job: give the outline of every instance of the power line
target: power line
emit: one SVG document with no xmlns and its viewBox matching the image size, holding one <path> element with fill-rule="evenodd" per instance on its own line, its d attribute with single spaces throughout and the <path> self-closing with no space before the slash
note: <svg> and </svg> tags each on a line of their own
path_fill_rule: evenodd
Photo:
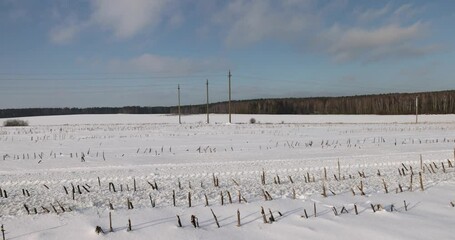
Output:
<svg viewBox="0 0 455 240">
<path fill-rule="evenodd" d="M 42 78 L 30 77 L 26 78 L 22 77 L 0 77 L 0 81 L 86 81 L 109 80 L 140 80 L 163 79 L 184 79 L 187 81 L 202 80 L 208 77 L 216 78 L 214 77 L 223 77 L 223 75 L 202 75 L 200 76 L 147 76 L 125 77 L 94 77 L 80 78 L 58 77 L 60 78 L 55 77 L 51 78 L 52 77 L 40 77 Z"/>
</svg>

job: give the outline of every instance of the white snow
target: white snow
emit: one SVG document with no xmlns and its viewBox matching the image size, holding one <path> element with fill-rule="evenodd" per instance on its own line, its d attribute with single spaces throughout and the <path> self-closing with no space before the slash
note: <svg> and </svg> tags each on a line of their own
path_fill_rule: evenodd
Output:
<svg viewBox="0 0 455 240">
<path fill-rule="evenodd" d="M 255 118 L 258 123 L 416 123 L 415 115 L 324 115 L 262 115 L 236 114 L 232 119 L 232 123 L 249 123 L 250 118 Z M 174 115 L 155 114 L 151 115 L 117 114 L 113 115 L 78 115 L 56 116 L 25 117 L 21 118 L 28 121 L 33 125 L 55 125 L 88 124 L 128 124 L 151 123 L 164 123 L 162 124 L 178 123 L 178 117 Z M 422 123 L 432 123 L 455 122 L 455 113 L 448 115 L 419 115 L 418 120 Z M 196 115 L 182 115 L 182 123 L 206 123 L 206 114 L 198 114 Z M 212 123 L 225 124 L 228 120 L 228 116 L 224 114 L 210 114 L 210 120 Z"/>
<path fill-rule="evenodd" d="M 120 115 L 87 115 L 27 117 L 30 127 L 0 127 L 0 188 L 8 194 L 0 198 L 0 223 L 4 225 L 7 239 L 289 239 L 453 239 L 455 219 L 455 194 L 455 168 L 448 166 L 454 164 L 455 130 L 455 115 L 421 115 L 416 125 L 414 116 L 340 115 L 233 115 L 233 124 L 226 124 L 227 115 L 212 113 L 209 124 L 204 123 L 206 115 L 182 116 L 183 124 L 179 125 L 176 115 Z M 271 209 L 276 222 L 263 224 L 261 206 L 269 219 Z M 197 216 L 200 227 L 195 229 L 190 221 L 191 214 Z M 217 228 L 210 209 L 217 215 L 221 228 Z M 374 213 L 370 205 L 380 204 L 383 209 Z M 109 212 L 113 217 L 113 232 L 109 232 Z M 420 189 L 419 172 L 422 172 L 424 192 Z M 106 233 L 98 235 L 94 232 L 99 225 Z M 270 194 L 273 200 L 265 201 L 263 191 Z M 241 226 L 237 227 L 237 210 L 240 211 Z M 132 221 L 132 231 L 126 231 L 128 219 Z M 178 227 L 176 214 L 180 216 L 183 228 Z M 191 193 L 192 206 L 188 207 L 188 193 Z M 261 184 L 261 176 L 264 171 L 266 184 Z M 114 184 L 116 192 L 110 191 L 109 182 Z M 126 201 L 130 201 L 135 209 L 128 209 Z M 219 180 L 219 186 L 214 186 L 213 176 Z M 250 118 L 255 118 L 258 124 L 249 124 Z M 173 206 L 173 190 L 176 195 L 176 207 Z M 211 206 L 205 207 L 205 194 Z M 327 197 L 321 195 L 325 186 Z M 243 198 L 240 204 L 238 200 L 239 192 Z M 221 191 L 225 201 L 221 206 Z M 318 211 L 314 218 L 314 203 Z M 114 210 L 109 210 L 109 203 L 113 204 Z M 389 192 L 385 194 L 384 181 Z M 360 185 L 366 195 L 361 195 Z M 324 176 L 324 168 L 327 173 L 327 181 Z M 407 212 L 404 207 L 404 200 L 407 204 Z M 72 185 L 75 190 L 73 201 Z M 356 216 L 354 206 L 359 210 Z M 333 206 L 339 215 L 335 216 Z M 151 188 L 156 183 L 157 189 Z"/>
</svg>

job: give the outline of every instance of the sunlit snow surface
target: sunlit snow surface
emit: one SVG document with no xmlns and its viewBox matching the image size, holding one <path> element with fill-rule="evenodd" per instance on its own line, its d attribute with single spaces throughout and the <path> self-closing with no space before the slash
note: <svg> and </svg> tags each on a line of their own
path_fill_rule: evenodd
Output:
<svg viewBox="0 0 455 240">
<path fill-rule="evenodd" d="M 453 239 L 455 219 L 455 179 L 454 158 L 455 136 L 455 115 L 421 115 L 417 125 L 414 116 L 338 115 L 232 115 L 233 123 L 227 125 L 228 115 L 211 115 L 210 124 L 206 124 L 206 115 L 182 116 L 183 124 L 179 125 L 177 115 L 75 115 L 22 118 L 29 122 L 30 127 L 12 128 L 0 127 L 0 188 L 8 194 L 0 198 L 0 223 L 4 225 L 6 239 L 287 239 Z M 269 208 L 276 221 L 264 225 L 261 213 L 261 205 L 270 219 Z M 190 223 L 191 214 L 198 218 L 199 228 L 194 228 Z M 109 211 L 112 215 L 114 232 L 109 232 Z M 217 228 L 210 209 L 217 215 L 221 228 Z M 380 204 L 383 209 L 374 213 L 370 205 Z M 96 235 L 95 226 L 100 226 L 106 234 Z M 265 201 L 263 191 L 268 191 L 273 200 Z M 184 228 L 178 228 L 176 215 L 180 216 Z M 419 172 L 422 172 L 424 192 L 420 187 Z M 240 211 L 241 226 L 237 227 L 237 210 Z M 132 231 L 127 233 L 128 218 L 132 224 Z M 128 210 L 127 200 L 132 202 L 134 209 Z M 114 184 L 116 192 L 110 191 L 109 182 Z M 213 176 L 219 180 L 219 186 L 214 186 Z M 173 206 L 173 190 L 176 196 L 176 207 Z M 324 185 L 328 197 L 321 196 Z M 257 124 L 249 124 L 250 118 L 255 118 Z M 266 185 L 260 182 L 264 171 Z M 222 191 L 225 205 L 220 205 Z M 187 203 L 190 192 L 192 207 Z M 210 206 L 205 207 L 205 194 Z M 72 186 L 76 189 L 73 201 Z M 24 203 L 31 212 L 28 216 Z M 242 199 L 240 204 L 238 197 L 240 191 Z M 359 211 L 355 215 L 354 203 Z M 361 195 L 360 185 L 366 195 Z M 324 168 L 327 173 L 327 181 L 324 176 Z M 316 218 L 313 210 L 316 202 Z M 343 207 L 348 211 L 340 214 Z M 384 182 L 389 192 L 385 193 Z M 110 202 L 115 210 L 109 209 Z M 335 216 L 333 206 L 339 215 Z"/>
</svg>

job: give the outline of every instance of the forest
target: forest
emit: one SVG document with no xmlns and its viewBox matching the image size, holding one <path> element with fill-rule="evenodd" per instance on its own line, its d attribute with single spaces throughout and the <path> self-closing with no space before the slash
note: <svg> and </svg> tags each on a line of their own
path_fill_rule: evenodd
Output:
<svg viewBox="0 0 455 240">
<path fill-rule="evenodd" d="M 231 102 L 232 113 L 243 114 L 378 114 L 385 115 L 408 114 L 415 114 L 416 98 L 418 98 L 418 112 L 422 114 L 446 114 L 455 113 L 455 90 L 449 91 L 412 93 L 399 93 L 357 96 L 335 97 L 297 98 L 263 99 L 235 101 Z M 194 105 L 192 106 L 182 106 L 180 111 L 184 114 L 206 113 L 206 105 Z M 209 104 L 209 112 L 214 113 L 224 113 L 228 112 L 228 102 Z M 178 113 L 177 107 L 172 107 L 170 113 Z"/>
<path fill-rule="evenodd" d="M 369 95 L 334 97 L 289 98 L 269 99 L 238 100 L 231 102 L 231 110 L 233 114 L 378 114 L 383 115 L 412 114 L 416 114 L 416 98 L 418 98 L 418 114 L 455 114 L 455 90 L 448 91 L 409 93 L 396 93 Z M 32 116 L 55 115 L 86 114 L 178 114 L 178 106 L 160 107 L 150 107 L 129 106 L 125 107 L 104 107 L 82 108 L 36 108 L 0 109 L 0 118 L 6 118 Z M 206 103 L 198 105 L 185 105 L 181 106 L 181 114 L 197 114 L 206 113 L 207 109 Z M 209 103 L 209 113 L 228 113 L 228 102 Z"/>
</svg>

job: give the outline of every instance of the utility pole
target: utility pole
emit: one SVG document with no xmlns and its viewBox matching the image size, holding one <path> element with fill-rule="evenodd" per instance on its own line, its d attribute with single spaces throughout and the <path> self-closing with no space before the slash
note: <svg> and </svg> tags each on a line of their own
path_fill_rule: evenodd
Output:
<svg viewBox="0 0 455 240">
<path fill-rule="evenodd" d="M 179 120 L 179 124 L 181 124 L 181 115 L 180 100 L 180 86 L 178 83 L 178 110 Z"/>
<path fill-rule="evenodd" d="M 209 122 L 209 93 L 208 82 L 208 78 L 206 81 L 206 96 L 207 104 L 206 103 L 207 107 L 206 105 L 207 115 L 207 125 Z"/>
<path fill-rule="evenodd" d="M 231 123 L 231 75 L 232 77 L 230 70 L 229 71 L 228 75 L 229 85 L 229 101 L 228 105 L 229 117 L 229 123 Z"/>
<path fill-rule="evenodd" d="M 415 100 L 415 104 L 416 108 L 415 106 L 416 114 L 415 112 L 416 116 L 416 123 L 418 123 L 418 106 L 419 104 L 418 99 L 418 95 Z"/>
</svg>

